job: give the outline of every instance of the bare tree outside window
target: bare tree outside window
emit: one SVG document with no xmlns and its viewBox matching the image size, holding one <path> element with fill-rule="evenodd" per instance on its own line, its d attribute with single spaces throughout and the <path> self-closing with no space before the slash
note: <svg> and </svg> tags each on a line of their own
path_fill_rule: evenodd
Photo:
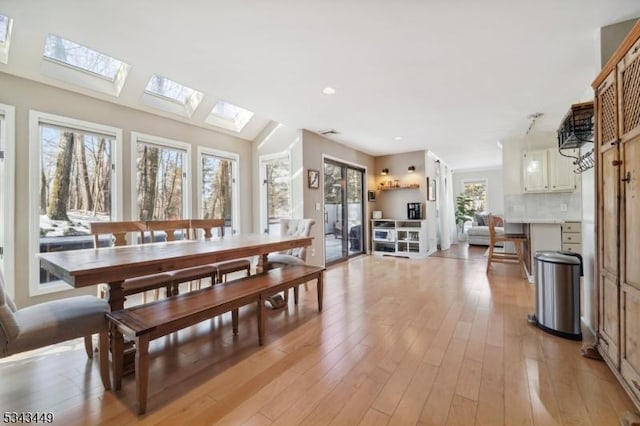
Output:
<svg viewBox="0 0 640 426">
<path fill-rule="evenodd" d="M 89 221 L 110 221 L 112 216 L 111 206 L 112 150 L 113 140 L 110 136 L 94 134 L 72 129 L 66 129 L 40 124 L 40 168 L 39 172 L 40 180 L 40 251 L 69 250 L 92 247 L 92 240 L 89 236 Z M 41 270 L 41 283 L 56 279 Z"/>
<path fill-rule="evenodd" d="M 137 211 L 139 220 L 170 220 L 183 218 L 184 195 L 183 191 L 184 181 L 184 166 L 186 152 L 180 149 L 139 142 L 137 146 Z"/>
<path fill-rule="evenodd" d="M 463 193 L 472 200 L 472 206 L 474 210 L 478 212 L 482 212 L 486 211 L 487 203 L 487 184 L 486 180 L 480 180 L 476 181 L 463 181 Z"/>
<path fill-rule="evenodd" d="M 204 154 L 201 156 L 202 166 L 202 194 L 201 216 L 206 219 L 225 219 L 226 234 L 230 234 L 233 228 L 232 219 L 232 198 L 233 194 L 232 190 L 234 161 L 232 160 L 211 155 Z"/>
<path fill-rule="evenodd" d="M 290 168 L 290 161 L 288 157 L 279 157 L 267 160 L 263 163 L 265 167 L 267 207 L 268 223 L 268 227 L 267 232 L 272 235 L 279 235 L 279 223 L 281 218 L 291 218 L 291 194 L 290 181 L 291 177 Z"/>
</svg>

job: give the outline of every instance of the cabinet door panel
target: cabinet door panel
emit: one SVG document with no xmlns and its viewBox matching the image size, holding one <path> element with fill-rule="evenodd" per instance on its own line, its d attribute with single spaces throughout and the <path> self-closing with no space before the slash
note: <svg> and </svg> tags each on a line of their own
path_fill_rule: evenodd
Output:
<svg viewBox="0 0 640 426">
<path fill-rule="evenodd" d="M 619 166 L 613 165 L 619 158 L 617 147 L 606 151 L 602 154 L 600 165 L 602 174 L 601 175 L 600 189 L 599 194 L 600 198 L 601 238 L 601 247 L 602 259 L 601 268 L 613 275 L 618 275 L 618 214 L 619 210 L 618 206 L 619 200 Z"/>
<path fill-rule="evenodd" d="M 556 149 L 551 149 L 549 152 L 549 161 L 550 189 L 553 191 L 574 191 L 576 188 L 576 180 L 574 170 L 577 167 L 572 163 L 579 155 L 577 150 L 563 150 L 562 154 Z"/>
<path fill-rule="evenodd" d="M 547 150 L 535 150 L 533 151 L 528 151 L 523 153 L 523 172 L 524 192 L 537 192 L 548 191 L 547 164 Z"/>
<path fill-rule="evenodd" d="M 640 291 L 623 285 L 622 302 L 623 309 L 622 326 L 621 367 L 621 374 L 629 386 L 634 392 L 636 397 L 640 398 Z"/>
<path fill-rule="evenodd" d="M 621 261 L 622 283 L 636 288 L 640 290 L 640 262 L 638 262 L 638 257 L 640 253 L 640 136 L 621 143 L 623 152 L 622 157 L 624 161 L 623 165 L 622 174 L 625 180 L 622 184 L 622 190 L 624 198 L 624 217 L 620 232 L 622 256 Z"/>
<path fill-rule="evenodd" d="M 629 51 L 618 65 L 618 79 L 619 93 L 618 95 L 620 102 L 618 114 L 620 119 L 619 127 L 621 140 L 627 140 L 639 134 L 640 134 L 640 39 Z"/>
<path fill-rule="evenodd" d="M 612 71 L 596 91 L 596 121 L 597 141 L 600 146 L 604 146 L 609 145 L 617 140 L 618 136 L 617 128 L 618 112 L 617 96 L 615 83 L 616 79 L 616 72 Z"/>
<path fill-rule="evenodd" d="M 606 275 L 601 277 L 602 287 L 600 293 L 600 311 L 601 309 L 600 333 L 601 337 L 605 339 L 605 344 L 601 346 L 612 363 L 617 367 L 619 366 L 619 300 L 620 296 L 617 281 L 616 279 Z"/>
</svg>

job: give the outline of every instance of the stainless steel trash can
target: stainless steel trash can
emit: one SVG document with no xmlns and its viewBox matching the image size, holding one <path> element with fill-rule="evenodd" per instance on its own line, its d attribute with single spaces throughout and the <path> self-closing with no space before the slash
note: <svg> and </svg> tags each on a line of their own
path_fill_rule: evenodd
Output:
<svg viewBox="0 0 640 426">
<path fill-rule="evenodd" d="M 582 340 L 580 316 L 580 278 L 582 274 L 582 259 L 579 254 L 570 252 L 546 251 L 541 251 L 535 253 L 536 271 L 535 275 L 536 295 L 536 313 L 529 316 L 529 320 L 545 331 L 563 337 L 575 340 Z"/>
</svg>

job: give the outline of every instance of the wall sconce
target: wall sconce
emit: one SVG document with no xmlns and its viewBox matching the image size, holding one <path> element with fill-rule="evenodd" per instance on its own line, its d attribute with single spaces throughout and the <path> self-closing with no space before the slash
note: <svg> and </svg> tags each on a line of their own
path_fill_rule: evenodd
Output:
<svg viewBox="0 0 640 426">
<path fill-rule="evenodd" d="M 415 166 L 412 165 L 408 167 L 408 173 L 411 173 L 415 172 Z"/>
<path fill-rule="evenodd" d="M 380 175 L 385 176 L 389 174 L 389 169 L 387 168 L 383 168 Z"/>
</svg>

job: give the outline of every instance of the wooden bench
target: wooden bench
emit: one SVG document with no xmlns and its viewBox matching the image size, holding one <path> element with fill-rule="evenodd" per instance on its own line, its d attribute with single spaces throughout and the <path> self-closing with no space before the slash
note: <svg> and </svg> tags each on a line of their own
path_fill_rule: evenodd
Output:
<svg viewBox="0 0 640 426">
<path fill-rule="evenodd" d="M 308 281 L 317 280 L 318 312 L 322 312 L 323 286 L 323 267 L 301 265 L 271 270 L 265 273 L 244 278 L 228 283 L 143 305 L 108 313 L 107 316 L 111 323 L 114 379 L 115 390 L 121 389 L 123 355 L 122 334 L 134 339 L 137 347 L 135 362 L 136 388 L 139 415 L 146 411 L 149 366 L 148 349 L 150 341 L 230 311 L 232 315 L 233 333 L 238 334 L 238 308 L 253 303 L 257 303 L 258 343 L 263 344 L 265 316 L 264 300 L 271 295 L 293 287 L 296 304 L 298 300 L 298 286 Z"/>
</svg>

